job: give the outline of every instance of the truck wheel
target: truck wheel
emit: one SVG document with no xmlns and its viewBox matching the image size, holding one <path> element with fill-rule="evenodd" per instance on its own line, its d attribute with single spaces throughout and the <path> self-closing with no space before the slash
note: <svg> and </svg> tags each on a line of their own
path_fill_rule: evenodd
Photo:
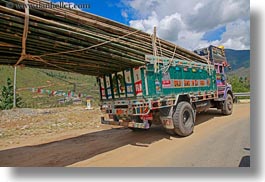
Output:
<svg viewBox="0 0 265 182">
<path fill-rule="evenodd" d="M 233 110 L 233 99 L 231 95 L 232 94 L 227 94 L 227 96 L 223 106 L 222 113 L 225 115 L 231 115 Z"/>
<path fill-rule="evenodd" d="M 188 136 L 193 133 L 195 118 L 193 109 L 190 103 L 186 102 L 180 102 L 177 106 L 172 118 L 175 129 L 174 130 L 177 135 L 182 136 Z"/>
</svg>

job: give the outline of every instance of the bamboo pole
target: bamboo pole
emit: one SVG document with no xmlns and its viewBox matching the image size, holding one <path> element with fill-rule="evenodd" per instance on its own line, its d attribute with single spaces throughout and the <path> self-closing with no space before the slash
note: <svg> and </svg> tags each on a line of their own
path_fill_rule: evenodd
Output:
<svg viewBox="0 0 265 182">
<path fill-rule="evenodd" d="M 146 64 L 145 59 L 145 55 L 155 53 L 153 48 L 159 46 L 161 57 L 162 53 L 164 57 L 179 59 L 190 61 L 207 62 L 207 60 L 192 52 L 169 42 L 156 37 L 156 41 L 152 41 L 151 35 L 111 20 L 85 12 L 69 9 L 47 9 L 31 9 L 29 17 L 29 32 L 27 38 L 27 53 L 38 59 L 42 56 L 46 63 L 45 68 L 56 69 L 69 69 L 76 72 L 95 75 L 105 73 L 109 73 L 127 68 Z M 15 59 L 20 53 L 23 48 L 22 42 L 25 14 L 24 9 L 13 9 L 3 6 L 0 1 L 0 35 L 1 39 L 0 60 L 0 64 L 13 64 Z M 44 62 L 27 59 L 22 64 L 34 67 L 42 67 Z M 38 0 L 27 0 L 32 4 L 36 5 L 40 3 L 45 5 L 49 2 Z M 24 0 L 10 0 L 10 2 L 22 4 L 23 6 Z M 15 45 L 15 47 L 10 47 L 10 45 Z M 157 54 L 157 48 L 155 54 Z"/>
</svg>

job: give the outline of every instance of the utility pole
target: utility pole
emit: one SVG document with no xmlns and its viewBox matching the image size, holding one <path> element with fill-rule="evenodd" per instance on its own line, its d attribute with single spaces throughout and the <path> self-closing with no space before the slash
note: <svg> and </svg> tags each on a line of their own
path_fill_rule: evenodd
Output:
<svg viewBox="0 0 265 182">
<path fill-rule="evenodd" d="M 14 66 L 14 77 L 13 92 L 13 108 L 16 108 L 16 80 L 17 66 Z"/>
</svg>

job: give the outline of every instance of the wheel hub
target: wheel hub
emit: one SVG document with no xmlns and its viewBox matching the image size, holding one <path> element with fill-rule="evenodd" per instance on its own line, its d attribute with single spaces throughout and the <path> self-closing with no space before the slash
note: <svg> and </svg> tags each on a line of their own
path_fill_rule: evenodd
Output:
<svg viewBox="0 0 265 182">
<path fill-rule="evenodd" d="M 190 114 L 189 111 L 185 111 L 183 114 L 183 120 L 185 125 L 186 123 L 189 119 L 190 118 Z"/>
<path fill-rule="evenodd" d="M 227 103 L 227 106 L 230 111 L 232 108 L 232 101 L 229 99 Z"/>
</svg>

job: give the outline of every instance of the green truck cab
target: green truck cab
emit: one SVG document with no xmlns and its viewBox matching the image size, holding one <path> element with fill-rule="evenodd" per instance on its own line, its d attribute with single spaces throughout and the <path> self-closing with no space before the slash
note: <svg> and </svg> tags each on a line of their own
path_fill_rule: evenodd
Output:
<svg viewBox="0 0 265 182">
<path fill-rule="evenodd" d="M 219 64 L 223 64 L 226 60 L 219 62 L 215 64 L 215 59 L 209 59 L 208 63 L 202 63 L 149 55 L 145 56 L 146 65 L 128 69 L 118 72 L 98 77 L 100 89 L 101 109 L 107 117 L 101 117 L 101 123 L 106 124 L 124 126 L 134 130 L 146 130 L 150 128 L 152 124 L 162 124 L 166 131 L 171 134 L 176 134 L 182 136 L 187 136 L 193 133 L 197 113 L 206 111 L 210 108 L 214 108 L 221 109 L 223 114 L 228 115 L 232 113 L 233 105 L 233 95 L 231 86 L 224 79 L 224 77 L 220 78 L 220 68 Z M 208 47 L 208 53 L 210 54 L 211 50 L 217 47 Z"/>
</svg>

